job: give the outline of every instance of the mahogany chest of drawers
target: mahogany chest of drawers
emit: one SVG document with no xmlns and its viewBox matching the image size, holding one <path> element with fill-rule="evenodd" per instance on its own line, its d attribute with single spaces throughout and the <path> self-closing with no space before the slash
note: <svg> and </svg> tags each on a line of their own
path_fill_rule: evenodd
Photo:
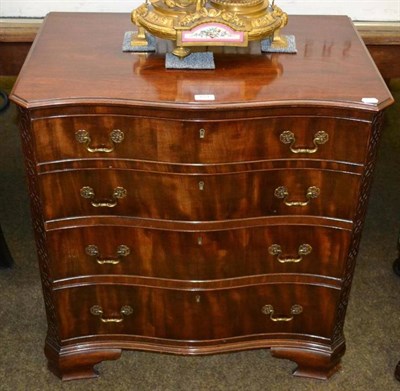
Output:
<svg viewBox="0 0 400 391">
<path fill-rule="evenodd" d="M 286 31 L 296 36 L 298 54 L 259 54 L 255 44 L 250 49 L 215 53 L 216 71 L 165 70 L 164 61 L 165 42 L 160 42 L 157 54 L 122 53 L 121 46 L 124 33 L 132 28 L 127 14 L 52 14 L 47 17 L 10 96 L 20 107 L 22 136 L 48 325 L 45 351 L 50 369 L 63 380 L 96 376 L 93 366 L 104 360 L 118 358 L 124 348 L 182 354 L 203 354 L 269 347 L 274 356 L 297 361 L 296 375 L 326 379 L 336 371 L 345 349 L 343 326 L 382 125 L 383 111 L 393 99 L 347 17 L 291 17 Z M 214 96 L 214 100 L 195 100 L 197 95 Z"/>
</svg>

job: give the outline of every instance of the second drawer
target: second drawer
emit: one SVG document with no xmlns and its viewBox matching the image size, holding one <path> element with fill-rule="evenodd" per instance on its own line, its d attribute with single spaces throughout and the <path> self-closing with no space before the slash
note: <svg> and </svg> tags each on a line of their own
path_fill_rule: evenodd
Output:
<svg viewBox="0 0 400 391">
<path fill-rule="evenodd" d="M 127 170 L 103 169 L 86 169 L 42 174 L 40 180 L 45 219 L 49 220 L 79 216 L 106 215 L 129 216 L 144 218 L 189 221 L 207 221 L 240 219 L 276 215 L 311 215 L 324 216 L 350 220 L 354 218 L 360 183 L 360 175 L 336 171 L 312 169 L 281 169 L 210 175 L 189 175 Z"/>
</svg>

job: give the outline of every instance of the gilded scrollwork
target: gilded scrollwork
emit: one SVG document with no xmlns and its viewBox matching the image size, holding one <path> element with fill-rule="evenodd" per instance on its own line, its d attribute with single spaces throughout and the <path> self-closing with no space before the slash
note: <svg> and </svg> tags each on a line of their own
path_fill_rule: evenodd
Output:
<svg viewBox="0 0 400 391">
<path fill-rule="evenodd" d="M 147 3 L 143 4 L 132 12 L 132 20 L 135 25 L 162 39 L 174 40 L 180 48 L 186 47 L 185 50 L 174 51 L 173 53 L 183 57 L 191 53 L 188 47 L 201 45 L 214 46 L 248 46 L 248 41 L 259 40 L 279 36 L 279 30 L 287 24 L 287 15 L 278 7 L 264 0 L 152 0 L 151 4 Z M 211 34 L 202 34 L 202 41 L 186 39 L 190 36 L 199 37 L 194 29 L 203 28 L 207 29 L 218 28 L 226 29 L 225 34 L 220 36 L 221 39 L 217 39 Z M 224 40 L 222 37 L 230 34 L 230 39 Z M 183 40 L 183 32 L 188 32 Z M 236 36 L 236 41 L 231 37 Z M 223 27 L 215 27 L 216 24 Z"/>
<path fill-rule="evenodd" d="M 222 12 L 221 14 L 221 18 L 225 21 L 240 28 L 244 27 L 245 25 L 244 21 L 236 14 L 231 12 Z"/>
</svg>

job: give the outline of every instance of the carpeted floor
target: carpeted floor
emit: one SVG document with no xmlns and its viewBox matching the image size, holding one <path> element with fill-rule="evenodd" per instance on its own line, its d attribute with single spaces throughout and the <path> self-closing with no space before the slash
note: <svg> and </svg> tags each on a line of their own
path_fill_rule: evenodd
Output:
<svg viewBox="0 0 400 391">
<path fill-rule="evenodd" d="M 202 357 L 186 357 L 139 352 L 124 352 L 120 360 L 104 362 L 98 367 L 102 375 L 97 379 L 63 383 L 46 369 L 46 362 L 43 352 L 46 324 L 36 255 L 31 227 L 27 193 L 20 148 L 16 109 L 12 104 L 7 110 L 0 113 L 0 221 L 15 263 L 13 269 L 0 269 L 0 391 L 32 390 L 44 390 L 138 390 L 196 390 L 243 390 L 250 391 L 267 390 L 292 391 L 315 390 L 388 391 L 400 389 L 400 382 L 395 381 L 393 373 L 400 356 L 400 278 L 392 272 L 392 262 L 397 256 L 396 244 L 400 226 L 400 106 L 398 103 L 387 112 L 387 123 L 381 146 L 379 160 L 352 290 L 345 326 L 347 351 L 342 361 L 342 369 L 327 382 L 291 377 L 291 371 L 296 366 L 293 362 L 272 358 L 268 350 L 258 350 Z M 392 81 L 391 88 L 395 98 L 400 101 L 400 80 Z M 13 81 L 3 77 L 0 81 L 0 88 L 8 88 Z"/>
</svg>

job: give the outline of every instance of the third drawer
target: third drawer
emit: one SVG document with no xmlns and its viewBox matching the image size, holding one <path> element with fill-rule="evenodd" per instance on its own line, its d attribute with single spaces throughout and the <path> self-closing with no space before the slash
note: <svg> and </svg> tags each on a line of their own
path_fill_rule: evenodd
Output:
<svg viewBox="0 0 400 391">
<path fill-rule="evenodd" d="M 48 244 L 50 253 L 50 271 L 54 280 L 92 275 L 131 275 L 179 280 L 213 280 L 274 273 L 314 274 L 338 278 L 343 277 L 351 236 L 351 231 L 330 226 L 321 226 L 301 224 L 260 226 L 220 230 L 196 231 L 184 231 L 137 227 L 102 225 L 56 229 L 47 233 Z"/>
</svg>

